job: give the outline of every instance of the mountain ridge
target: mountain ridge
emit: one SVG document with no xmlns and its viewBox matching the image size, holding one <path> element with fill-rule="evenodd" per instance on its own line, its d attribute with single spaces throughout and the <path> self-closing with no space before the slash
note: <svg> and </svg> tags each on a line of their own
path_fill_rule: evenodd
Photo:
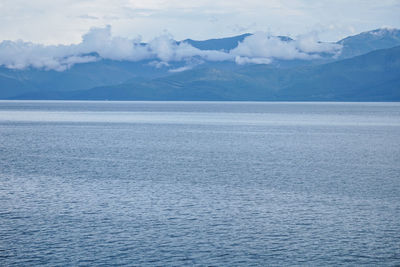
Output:
<svg viewBox="0 0 400 267">
<path fill-rule="evenodd" d="M 62 95 L 47 95 L 57 99 L 94 100 L 209 100 L 232 101 L 364 101 L 400 101 L 400 46 L 392 48 L 374 51 L 367 54 L 348 59 L 316 66 L 306 66 L 290 69 L 277 69 L 267 65 L 254 65 L 233 71 L 208 68 L 203 68 L 176 74 L 147 81 L 117 85 L 108 87 L 98 87 L 83 91 L 67 92 Z M 35 98 L 33 94 L 21 98 Z"/>
<path fill-rule="evenodd" d="M 243 89 L 247 86 L 254 88 L 262 88 L 263 83 L 267 83 L 270 89 L 282 90 L 282 85 L 294 78 L 299 85 L 301 75 L 311 75 L 307 71 L 308 67 L 322 70 L 327 67 L 317 67 L 354 58 L 348 56 L 354 54 L 358 56 L 367 54 L 379 47 L 390 47 L 396 44 L 400 45 L 400 30 L 394 29 L 378 29 L 345 38 L 336 43 L 343 45 L 342 53 L 336 58 L 317 58 L 313 60 L 275 60 L 270 64 L 253 64 L 239 65 L 231 61 L 204 61 L 199 64 L 182 61 L 160 64 L 151 60 L 144 60 L 139 62 L 110 60 L 104 59 L 94 62 L 78 64 L 63 72 L 30 68 L 22 70 L 16 70 L 0 67 L 0 99 L 11 99 L 26 98 L 45 99 L 58 98 L 67 99 L 68 97 L 79 98 L 77 93 L 98 88 L 111 87 L 115 88 L 131 83 L 145 90 L 146 86 L 152 88 L 154 94 L 159 94 L 158 100 L 167 97 L 167 92 L 162 91 L 163 83 L 168 81 L 178 87 L 183 84 L 208 91 L 209 98 L 229 99 L 231 93 L 235 91 L 239 99 L 254 99 L 257 95 L 264 99 L 268 98 L 264 92 L 255 91 L 255 96 L 243 95 Z M 252 34 L 243 34 L 238 36 L 200 41 L 184 40 L 199 49 L 206 49 L 212 47 L 216 49 L 225 47 L 225 51 L 232 48 L 236 42 L 241 42 Z M 382 80 L 365 72 L 364 79 L 368 80 L 372 77 L 386 86 L 396 88 L 397 81 L 394 77 L 392 83 L 388 80 Z M 189 75 L 200 75 L 202 71 L 209 74 L 203 73 L 203 79 L 192 81 L 192 84 L 185 84 Z M 374 58 L 377 62 L 368 62 L 378 68 L 391 59 Z M 212 85 L 224 90 L 224 94 L 216 95 L 211 89 Z M 350 82 L 347 76 L 343 74 L 336 79 L 343 79 L 343 83 Z M 366 64 L 365 62 L 360 62 L 353 68 L 363 69 Z M 280 35 L 280 40 L 291 42 L 294 40 Z M 203 97 L 198 94 L 192 92 L 187 97 Z M 174 69 L 184 71 L 176 73 L 170 71 Z M 168 90 L 173 90 L 173 86 L 167 85 Z M 269 99 L 274 99 L 274 95 L 268 95 Z M 395 58 L 398 55 L 390 55 Z M 174 97 L 168 96 L 171 100 Z M 230 79 L 230 84 L 226 81 Z M 297 90 L 295 86 L 292 90 Z M 151 98 L 148 94 L 146 97 Z M 219 76 L 215 73 L 219 72 Z"/>
</svg>

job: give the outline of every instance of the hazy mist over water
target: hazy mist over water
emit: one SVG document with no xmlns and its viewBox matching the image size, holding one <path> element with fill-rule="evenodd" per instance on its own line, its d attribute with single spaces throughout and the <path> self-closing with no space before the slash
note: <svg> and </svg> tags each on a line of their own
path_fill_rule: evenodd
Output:
<svg viewBox="0 0 400 267">
<path fill-rule="evenodd" d="M 179 266 L 196 265 L 205 266 L 328 265 L 400 265 L 400 103 L 344 103 L 174 102 L 74 102 L 52 101 L 0 101 L 0 266 L 68 266 L 91 265 Z"/>
</svg>

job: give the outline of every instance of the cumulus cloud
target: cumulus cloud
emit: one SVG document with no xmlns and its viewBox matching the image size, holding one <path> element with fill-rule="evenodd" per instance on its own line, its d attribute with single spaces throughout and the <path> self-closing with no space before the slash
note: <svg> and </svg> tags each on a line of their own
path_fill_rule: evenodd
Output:
<svg viewBox="0 0 400 267">
<path fill-rule="evenodd" d="M 172 37 L 168 35 L 164 35 L 151 40 L 148 44 L 149 49 L 152 52 L 152 56 L 159 59 L 164 62 L 175 61 L 186 61 L 190 60 L 194 57 L 198 57 L 210 61 L 216 61 L 233 60 L 233 56 L 227 53 L 221 51 L 211 50 L 201 50 L 190 45 L 190 44 L 183 42 L 178 43 L 174 41 Z"/>
<path fill-rule="evenodd" d="M 4 41 L 0 43 L 0 65 L 15 69 L 23 69 L 29 67 L 40 68 L 48 70 L 52 70 L 63 71 L 75 64 L 91 62 L 101 59 L 126 60 L 138 61 L 150 57 L 151 54 L 146 47 L 141 44 L 139 40 L 133 40 L 117 37 L 111 37 L 111 29 L 109 26 L 104 28 L 96 28 L 92 29 L 82 37 L 82 42 L 78 44 L 68 45 L 48 45 L 34 44 L 29 42 L 17 41 Z"/>
<path fill-rule="evenodd" d="M 273 61 L 272 60 L 268 58 L 264 58 L 256 57 L 252 58 L 243 56 L 236 56 L 235 58 L 235 62 L 240 65 L 248 64 L 252 63 L 253 64 L 269 64 Z"/>
<path fill-rule="evenodd" d="M 342 45 L 334 43 L 325 43 L 320 41 L 316 32 L 314 32 L 307 34 L 298 36 L 298 37 L 296 41 L 296 46 L 299 50 L 304 52 L 307 53 L 323 53 L 336 54 L 341 50 L 342 46 Z"/>
<path fill-rule="evenodd" d="M 304 59 L 309 58 L 307 54 L 303 52 L 298 50 L 295 45 L 291 42 L 282 41 L 280 38 L 268 35 L 262 32 L 258 32 L 250 36 L 249 36 L 239 43 L 237 47 L 230 51 L 231 54 L 238 56 L 251 58 L 286 59 Z"/>
<path fill-rule="evenodd" d="M 269 64 L 274 59 L 281 59 L 285 60 L 300 59 L 306 60 L 318 58 L 320 53 L 336 54 L 340 51 L 341 45 L 330 43 L 325 43 L 319 42 L 316 34 L 312 34 L 301 36 L 296 40 L 289 39 L 272 36 L 262 32 L 258 32 L 250 36 L 249 36 L 239 43 L 237 47 L 230 51 L 231 54 L 236 56 L 235 61 L 239 64 L 251 63 L 260 64 Z"/>
<path fill-rule="evenodd" d="M 89 32 L 82 36 L 82 40 L 79 44 L 65 45 L 44 45 L 21 41 L 4 41 L 0 43 L 0 65 L 15 69 L 23 69 L 29 67 L 51 70 L 64 71 L 75 64 L 91 62 L 103 59 L 135 61 L 152 60 L 149 64 L 157 68 L 170 67 L 169 63 L 174 61 L 185 62 L 187 66 L 169 71 L 177 72 L 192 68 L 205 61 L 231 61 L 240 64 L 268 64 L 277 59 L 289 60 L 294 59 L 311 59 L 319 57 L 319 53 L 337 53 L 341 48 L 339 44 L 323 43 L 319 42 L 315 34 L 301 36 L 296 40 L 286 40 L 282 38 L 272 36 L 259 32 L 249 36 L 242 41 L 238 43 L 237 47 L 228 52 L 213 50 L 200 50 L 185 42 L 176 42 L 170 35 L 165 34 L 154 39 L 147 43 L 143 43 L 140 38 L 133 39 L 111 36 L 111 26 L 101 28 L 92 28 Z"/>
<path fill-rule="evenodd" d="M 98 57 L 87 55 L 78 55 L 74 52 L 75 48 L 70 46 L 46 46 L 20 41 L 13 42 L 11 41 L 4 41 L 0 43 L 0 64 L 9 68 L 16 69 L 23 69 L 30 66 L 36 68 L 53 69 L 58 71 L 62 71 L 77 63 L 83 63 L 96 61 Z"/>
<path fill-rule="evenodd" d="M 140 38 L 135 39 L 131 39 L 119 37 L 112 37 L 111 32 L 111 26 L 108 26 L 104 28 L 92 28 L 87 34 L 83 35 L 81 44 L 75 45 L 71 45 L 71 47 L 74 47 L 75 53 L 89 53 L 96 52 L 100 57 L 105 59 L 120 60 L 124 60 L 137 61 L 149 58 L 151 55 L 151 51 L 149 51 L 148 47 L 142 44 Z"/>
<path fill-rule="evenodd" d="M 152 61 L 148 63 L 148 65 L 154 67 L 158 69 L 165 67 L 169 67 L 171 65 L 167 62 L 161 61 L 154 60 L 156 61 Z"/>
<path fill-rule="evenodd" d="M 168 66 L 168 62 L 173 61 L 187 61 L 194 57 L 198 57 L 210 61 L 215 61 L 228 60 L 232 59 L 232 55 L 220 51 L 202 50 L 196 48 L 186 43 L 177 43 L 170 35 L 165 35 L 155 38 L 146 44 L 141 42 L 140 38 L 133 39 L 118 37 L 113 37 L 111 33 L 111 26 L 103 28 L 92 28 L 87 34 L 83 35 L 81 43 L 69 45 L 47 45 L 49 46 L 20 41 L 4 41 L 0 43 L 0 65 L 15 69 L 23 69 L 29 67 L 40 68 L 51 70 L 63 71 L 75 64 L 95 61 L 101 59 L 137 61 L 148 59 L 153 59 L 160 60 L 162 63 L 154 65 L 157 67 Z"/>
</svg>

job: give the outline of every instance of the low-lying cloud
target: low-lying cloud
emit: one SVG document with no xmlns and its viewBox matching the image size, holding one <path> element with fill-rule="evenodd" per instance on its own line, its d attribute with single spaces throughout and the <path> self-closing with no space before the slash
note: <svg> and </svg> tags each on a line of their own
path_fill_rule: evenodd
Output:
<svg viewBox="0 0 400 267">
<path fill-rule="evenodd" d="M 237 47 L 228 52 L 213 50 L 201 50 L 183 42 L 177 42 L 169 35 L 160 36 L 147 43 L 143 43 L 140 38 L 133 39 L 111 36 L 111 26 L 103 28 L 92 28 L 89 32 L 82 36 L 82 42 L 78 44 L 66 45 L 44 45 L 21 41 L 4 41 L 0 43 L 0 65 L 13 69 L 24 69 L 30 67 L 48 70 L 64 71 L 75 64 L 94 62 L 102 59 L 136 61 L 149 60 L 154 67 L 169 67 L 169 62 L 180 61 L 188 62 L 188 67 L 169 70 L 175 72 L 191 69 L 193 62 L 216 61 L 234 61 L 238 64 L 268 64 L 277 59 L 289 60 L 294 59 L 311 59 L 319 57 L 319 53 L 328 53 L 333 55 L 340 52 L 341 46 L 337 44 L 319 42 L 316 35 L 309 35 L 301 36 L 296 40 L 287 40 L 277 37 L 269 36 L 265 33 L 259 32 L 247 37 L 243 41 L 238 43 Z"/>
<path fill-rule="evenodd" d="M 318 58 L 320 57 L 319 53 L 327 53 L 333 55 L 341 51 L 342 46 L 334 43 L 325 43 L 319 42 L 315 34 L 300 36 L 297 40 L 293 40 L 281 37 L 270 36 L 262 32 L 258 32 L 250 36 L 249 36 L 239 43 L 237 47 L 230 51 L 230 53 L 236 56 L 235 59 L 238 64 L 248 63 L 263 64 L 267 64 L 274 59 L 288 60 L 299 59 L 306 60 Z"/>
</svg>

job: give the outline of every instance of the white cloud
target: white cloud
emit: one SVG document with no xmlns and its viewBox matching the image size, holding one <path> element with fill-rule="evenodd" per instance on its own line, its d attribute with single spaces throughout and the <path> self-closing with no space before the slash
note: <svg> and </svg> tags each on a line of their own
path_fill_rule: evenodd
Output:
<svg viewBox="0 0 400 267">
<path fill-rule="evenodd" d="M 83 35 L 81 44 L 75 45 L 71 45 L 80 53 L 86 53 L 97 52 L 99 56 L 106 59 L 119 60 L 126 60 L 137 61 L 149 58 L 151 57 L 151 53 L 147 47 L 141 44 L 140 38 L 135 39 L 131 39 L 119 37 L 112 37 L 111 32 L 111 26 L 108 26 L 104 28 L 92 28 L 87 34 Z"/>
<path fill-rule="evenodd" d="M 11 41 L 4 41 L 0 43 L 0 64 L 9 68 L 22 69 L 29 67 L 57 70 L 62 71 L 70 67 L 75 64 L 95 61 L 99 59 L 96 55 L 91 55 L 91 53 L 97 53 L 100 58 L 116 60 L 129 60 L 136 61 L 151 57 L 151 54 L 147 48 L 140 44 L 141 41 L 111 36 L 111 29 L 109 26 L 104 28 L 94 28 L 84 35 L 81 43 L 69 45 L 47 45 L 35 44 L 28 42 L 24 42 L 20 40 L 15 42 Z"/>
<path fill-rule="evenodd" d="M 274 59 L 290 60 L 299 59 L 307 60 L 317 58 L 319 57 L 318 53 L 322 53 L 337 54 L 341 49 L 341 45 L 330 43 L 323 43 L 319 42 L 316 34 L 300 36 L 298 40 L 285 40 L 281 38 L 269 35 L 262 32 L 258 32 L 250 36 L 246 37 L 243 41 L 239 43 L 237 47 L 230 51 L 232 55 L 236 56 L 235 61 L 239 64 L 251 63 L 260 64 L 269 64 Z"/>
<path fill-rule="evenodd" d="M 305 53 L 298 50 L 295 44 L 291 42 L 287 42 L 283 41 L 278 37 L 270 36 L 262 32 L 258 32 L 253 35 L 249 36 L 242 41 L 236 48 L 230 51 L 233 55 L 251 58 L 268 58 L 291 59 L 307 59 L 309 56 Z"/>
<path fill-rule="evenodd" d="M 171 61 L 176 61 L 189 60 L 193 57 L 199 57 L 209 61 L 218 61 L 231 60 L 234 58 L 228 54 L 221 51 L 209 50 L 201 50 L 194 47 L 187 43 L 183 42 L 178 43 L 173 40 L 172 36 L 168 35 L 163 35 L 154 39 L 149 42 L 149 47 L 152 52 L 154 57 L 156 57 L 162 61 L 166 62 Z"/>
<path fill-rule="evenodd" d="M 9 41 L 4 41 L 0 43 L 0 65 L 3 65 L 9 68 L 18 69 L 23 69 L 30 66 L 36 68 L 51 69 L 59 71 L 62 71 L 77 63 L 82 63 L 96 61 L 97 57 L 86 55 L 77 55 L 74 53 L 75 47 L 71 46 L 47 46 L 20 41 L 15 42 Z"/>
<path fill-rule="evenodd" d="M 235 62 L 240 65 L 249 64 L 269 64 L 273 61 L 271 59 L 267 58 L 261 58 L 257 57 L 251 58 L 243 56 L 236 56 L 235 58 Z"/>
<path fill-rule="evenodd" d="M 0 43 L 0 64 L 9 68 L 22 69 L 29 67 L 57 70 L 62 71 L 70 67 L 75 64 L 95 61 L 99 59 L 138 61 L 146 59 L 153 59 L 160 60 L 161 63 L 154 63 L 156 67 L 168 66 L 168 62 L 173 61 L 193 61 L 192 58 L 197 57 L 210 61 L 229 60 L 233 58 L 231 55 L 218 51 L 208 51 L 200 50 L 186 43 L 178 43 L 169 35 L 163 35 L 152 40 L 148 44 L 144 44 L 140 38 L 132 39 L 120 37 L 113 37 L 111 34 L 111 26 L 103 28 L 93 28 L 87 33 L 83 35 L 82 40 L 79 44 L 65 45 L 44 45 L 21 41 L 4 41 Z M 91 53 L 95 53 L 99 56 L 94 55 Z"/>
<path fill-rule="evenodd" d="M 343 47 L 339 44 L 329 43 L 320 42 L 317 32 L 313 32 L 308 34 L 298 36 L 297 40 L 296 41 L 296 47 L 301 51 L 302 51 L 306 53 L 327 53 L 334 54 L 338 53 L 341 49 Z"/>
<path fill-rule="evenodd" d="M 154 60 L 154 61 L 149 62 L 148 65 L 151 66 L 152 66 L 158 69 L 161 68 L 165 67 L 169 67 L 171 65 L 167 62 Z"/>
<path fill-rule="evenodd" d="M 315 34 L 300 36 L 299 40 L 286 40 L 268 35 L 262 32 L 258 32 L 245 38 L 237 47 L 228 52 L 212 50 L 200 50 L 184 42 L 176 42 L 171 35 L 165 34 L 154 39 L 147 43 L 143 43 L 140 38 L 131 39 L 111 36 L 111 25 L 103 28 L 93 28 L 87 33 L 83 35 L 81 43 L 69 45 L 44 45 L 21 41 L 4 41 L 0 43 L 0 64 L 9 68 L 20 69 L 30 67 L 61 71 L 69 68 L 75 64 L 91 62 L 102 59 L 135 61 L 146 60 L 154 60 L 149 64 L 157 68 L 169 67 L 169 62 L 186 62 L 188 66 L 170 71 L 176 72 L 191 68 L 206 61 L 233 61 L 239 64 L 269 64 L 275 59 L 289 60 L 296 59 L 311 59 L 319 57 L 318 53 L 336 53 L 340 51 L 341 45 L 319 42 Z"/>
</svg>

